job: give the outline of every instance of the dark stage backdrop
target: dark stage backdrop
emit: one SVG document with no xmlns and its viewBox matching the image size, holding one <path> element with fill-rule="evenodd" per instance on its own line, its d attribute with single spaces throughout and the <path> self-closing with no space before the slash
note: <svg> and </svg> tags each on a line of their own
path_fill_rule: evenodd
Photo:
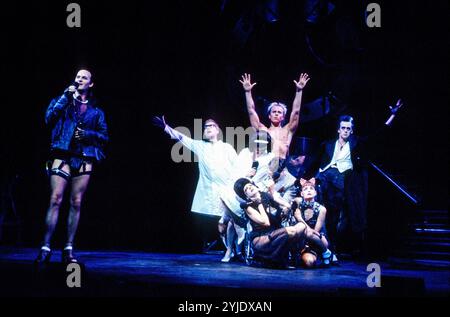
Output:
<svg viewBox="0 0 450 317">
<path fill-rule="evenodd" d="M 382 1 L 382 28 L 370 29 L 364 23 L 365 1 L 335 1 L 335 9 L 312 26 L 305 23 L 304 1 L 279 1 L 278 21 L 272 24 L 254 7 L 264 1 L 161 1 L 130 1 L 125 2 L 97 1 L 78 1 L 82 10 L 82 26 L 78 30 L 66 27 L 66 7 L 69 1 L 39 1 L 2 4 L 1 21 L 2 42 L 1 46 L 2 88 L 1 161 L 3 178 L 8 181 L 16 176 L 15 199 L 22 224 L 22 244 L 36 246 L 40 242 L 49 193 L 44 167 L 49 148 L 49 131 L 44 124 L 44 114 L 50 99 L 62 93 L 80 68 L 90 68 L 95 75 L 95 95 L 106 114 L 110 135 L 106 161 L 96 169 L 85 200 L 77 241 L 79 247 L 136 249 L 168 251 L 187 251 L 195 249 L 199 240 L 190 209 L 198 174 L 195 163 L 174 163 L 169 155 L 173 142 L 161 131 L 151 125 L 151 116 L 164 113 L 170 125 L 193 128 L 193 118 L 214 118 L 223 126 L 249 126 L 239 75 L 249 71 L 258 84 L 254 89 L 254 97 L 280 100 L 290 105 L 294 95 L 294 80 L 304 71 L 312 77 L 305 90 L 303 102 L 308 103 L 331 91 L 343 101 L 336 109 L 348 105 L 344 112 L 354 115 L 357 121 L 356 133 L 365 134 L 382 124 L 388 115 L 387 107 L 401 97 L 406 104 L 387 138 L 378 143 L 373 152 L 373 160 L 383 164 L 387 171 L 400 175 L 422 197 L 425 208 L 447 208 L 448 182 L 447 138 L 448 76 L 448 27 L 445 20 L 449 7 L 445 2 Z M 307 136 L 322 141 L 335 135 L 334 115 L 301 124 L 296 136 Z M 62 240 L 65 218 L 63 212 L 55 241 Z M 370 184 L 372 192 L 388 184 Z M 263 104 L 260 99 L 257 106 L 262 110 Z"/>
</svg>

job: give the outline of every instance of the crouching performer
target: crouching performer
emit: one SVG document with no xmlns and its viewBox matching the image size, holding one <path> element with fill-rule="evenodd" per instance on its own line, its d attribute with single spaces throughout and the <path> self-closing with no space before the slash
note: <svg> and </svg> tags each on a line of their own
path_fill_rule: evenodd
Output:
<svg viewBox="0 0 450 317">
<path fill-rule="evenodd" d="M 249 237 L 254 259 L 267 267 L 286 268 L 288 264 L 288 256 L 293 244 L 298 243 L 301 239 L 305 239 L 311 245 L 324 257 L 328 257 L 332 254 L 327 248 L 318 234 L 311 229 L 303 222 L 299 222 L 293 226 L 281 227 L 282 216 L 287 213 L 287 208 L 281 205 L 274 200 L 270 194 L 262 192 L 248 178 L 239 178 L 234 185 L 234 189 L 237 195 L 246 201 L 242 206 L 249 221 L 251 229 L 249 233 Z M 271 212 L 271 207 L 275 208 L 276 212 Z"/>
<path fill-rule="evenodd" d="M 301 192 L 299 197 L 295 199 L 292 205 L 293 215 L 293 222 L 289 223 L 292 225 L 298 222 L 306 224 L 308 230 L 312 231 L 315 235 L 319 236 L 324 246 L 328 248 L 328 242 L 326 236 L 325 224 L 326 214 L 326 208 L 322 205 L 315 201 L 317 194 L 315 187 L 315 179 L 313 178 L 309 180 L 300 179 Z M 325 254 L 328 256 L 324 258 L 317 254 L 321 251 L 316 249 L 305 240 L 299 242 L 300 255 L 299 259 L 299 263 L 306 268 L 311 268 L 321 264 L 327 265 L 330 264 L 330 254 Z"/>
</svg>

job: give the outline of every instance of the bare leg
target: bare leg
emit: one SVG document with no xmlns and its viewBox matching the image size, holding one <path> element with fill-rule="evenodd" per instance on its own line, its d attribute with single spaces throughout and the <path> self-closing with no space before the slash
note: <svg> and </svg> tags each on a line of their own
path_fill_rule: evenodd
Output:
<svg viewBox="0 0 450 317">
<path fill-rule="evenodd" d="M 67 245 L 72 245 L 74 240 L 75 235 L 77 230 L 80 216 L 80 212 L 83 196 L 87 188 L 90 179 L 90 175 L 82 175 L 72 179 L 71 190 L 70 206 L 68 220 L 68 228 Z"/>
<path fill-rule="evenodd" d="M 225 237 L 226 237 L 227 227 L 228 224 L 225 222 L 221 223 L 220 221 L 218 224 L 218 230 L 223 242 L 226 247 L 227 245 L 227 243 Z"/>
<path fill-rule="evenodd" d="M 226 245 L 227 249 L 225 254 L 221 261 L 224 262 L 229 262 L 233 256 L 233 248 L 236 237 L 236 233 L 234 228 L 234 224 L 232 220 L 231 219 L 228 223 L 226 237 Z"/>
<path fill-rule="evenodd" d="M 234 225 L 234 229 L 236 233 L 235 243 L 235 247 L 236 255 L 238 255 L 242 254 L 243 245 L 245 238 L 246 230 L 235 223 L 233 223 Z"/>
<path fill-rule="evenodd" d="M 322 237 L 314 232 L 311 228 L 307 227 L 305 231 L 305 235 L 309 245 L 310 245 L 314 248 L 313 249 L 318 251 L 321 253 L 327 251 L 327 246 L 322 239 Z"/>
<path fill-rule="evenodd" d="M 226 235 L 228 226 L 228 219 L 225 215 L 221 217 L 218 223 L 218 229 L 220 237 L 225 247 L 228 248 L 227 243 Z"/>
<path fill-rule="evenodd" d="M 58 220 L 59 210 L 62 202 L 65 189 L 67 185 L 67 180 L 59 176 L 53 175 L 50 178 L 51 191 L 49 208 L 48 208 L 46 216 L 46 231 L 44 237 L 44 244 L 48 247 L 50 246 L 51 238 L 53 234 Z M 60 164 L 62 160 L 55 160 L 53 163 L 52 168 L 57 168 Z M 66 165 L 61 169 L 70 174 L 70 168 Z"/>
<path fill-rule="evenodd" d="M 304 233 L 306 229 L 306 225 L 304 223 L 300 222 L 293 226 L 289 226 L 285 228 L 287 232 L 290 239 L 298 239 L 303 236 Z"/>
</svg>

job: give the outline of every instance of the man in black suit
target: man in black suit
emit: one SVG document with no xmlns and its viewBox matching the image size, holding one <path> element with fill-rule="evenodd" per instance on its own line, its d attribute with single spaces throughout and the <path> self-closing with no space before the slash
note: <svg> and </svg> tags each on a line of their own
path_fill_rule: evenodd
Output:
<svg viewBox="0 0 450 317">
<path fill-rule="evenodd" d="M 354 247 L 359 248 L 364 239 L 364 233 L 366 228 L 367 188 L 367 170 L 364 165 L 363 156 L 368 137 L 353 136 L 354 120 L 351 116 L 345 115 L 339 118 L 338 132 L 338 138 L 324 142 L 322 145 L 322 152 L 320 158 L 320 166 L 317 178 L 320 183 L 320 190 L 322 198 L 322 202 L 328 209 L 326 223 L 327 234 L 335 252 L 337 244 L 339 248 L 339 237 L 341 232 L 348 226 L 354 236 L 353 239 Z M 400 99 L 394 107 L 390 107 L 391 111 L 391 116 L 385 123 L 384 127 L 390 126 L 398 110 L 403 105 Z"/>
</svg>

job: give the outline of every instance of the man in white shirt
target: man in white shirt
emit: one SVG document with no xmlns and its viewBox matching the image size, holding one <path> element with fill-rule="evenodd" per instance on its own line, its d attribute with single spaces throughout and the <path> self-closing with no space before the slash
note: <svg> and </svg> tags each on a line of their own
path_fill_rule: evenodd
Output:
<svg viewBox="0 0 450 317">
<path fill-rule="evenodd" d="M 234 181 L 235 165 L 237 154 L 234 148 L 230 144 L 225 143 L 218 139 L 220 130 L 218 125 L 214 120 L 210 119 L 205 121 L 204 126 L 203 140 L 195 140 L 177 131 L 169 126 L 165 121 L 164 116 L 154 118 L 154 124 L 162 128 L 171 138 L 180 142 L 186 147 L 198 156 L 199 177 L 191 209 L 192 212 L 203 215 L 217 217 L 217 220 L 224 216 L 226 208 L 220 197 L 225 188 L 231 187 Z"/>
<path fill-rule="evenodd" d="M 323 203 L 329 211 L 327 214 L 327 220 L 326 222 L 327 232 L 331 242 L 335 244 L 338 223 L 340 214 L 344 206 L 344 191 L 345 177 L 353 168 L 351 149 L 350 137 L 353 133 L 353 129 L 354 121 L 352 117 L 348 116 L 341 116 L 339 120 L 338 139 L 326 142 L 318 178 L 320 180 Z"/>
<path fill-rule="evenodd" d="M 323 144 L 319 173 L 317 177 L 320 182 L 320 190 L 322 197 L 322 202 L 328 210 L 327 214 L 326 223 L 327 234 L 334 250 L 338 241 L 338 233 L 342 230 L 341 225 L 350 226 L 350 231 L 363 242 L 363 237 L 367 224 L 366 214 L 367 202 L 367 172 L 364 167 L 363 158 L 368 137 L 358 137 L 353 135 L 354 124 L 354 120 L 351 116 L 346 115 L 339 117 L 338 135 L 338 139 L 328 141 Z M 384 127 L 389 127 L 393 121 L 398 110 L 402 105 L 401 100 L 398 100 L 396 106 L 390 107 L 391 113 L 389 119 L 385 122 Z"/>
</svg>

